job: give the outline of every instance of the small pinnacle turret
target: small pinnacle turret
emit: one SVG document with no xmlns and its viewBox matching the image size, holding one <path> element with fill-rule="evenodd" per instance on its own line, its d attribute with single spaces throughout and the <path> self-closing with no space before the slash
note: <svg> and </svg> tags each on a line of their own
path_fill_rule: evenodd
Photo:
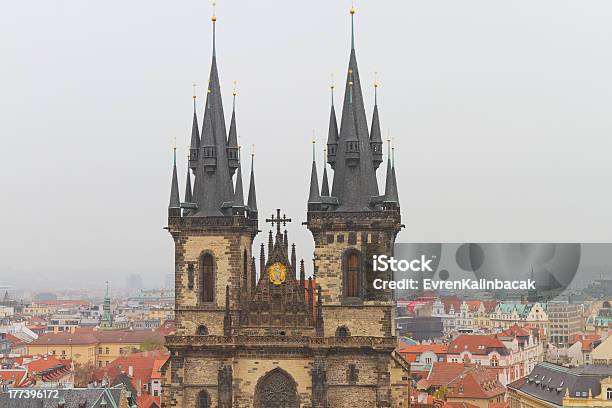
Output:
<svg viewBox="0 0 612 408">
<path fill-rule="evenodd" d="M 193 107 L 193 112 L 192 127 L 190 147 L 189 162 L 189 166 L 195 174 L 196 169 L 198 164 L 199 151 L 200 147 L 200 134 L 198 121 L 196 109 L 196 103 L 195 86 L 194 84 Z"/>
<path fill-rule="evenodd" d="M 377 99 L 378 83 L 376 80 L 374 84 L 375 94 L 375 99 L 373 115 L 370 136 L 370 145 L 372 153 L 374 169 L 378 169 L 383 160 L 383 144 L 381 134 L 379 115 Z"/>
<path fill-rule="evenodd" d="M 173 170 L 171 186 L 171 190 L 169 204 L 169 209 L 180 209 L 180 200 L 178 182 L 177 170 L 176 161 L 176 147 L 174 147 L 173 152 L 174 157 L 173 162 Z"/>
<path fill-rule="evenodd" d="M 239 151 L 238 140 L 236 122 L 236 115 L 235 111 L 236 97 L 237 94 L 234 81 L 233 101 L 232 106 L 232 114 L 230 124 L 229 134 L 227 144 L 227 149 L 228 163 L 230 171 L 230 175 L 233 176 L 235 172 L 239 165 L 238 161 L 239 161 L 238 157 Z"/>
<path fill-rule="evenodd" d="M 256 189 L 255 185 L 254 164 L 254 153 L 252 153 L 251 158 L 251 168 L 250 181 L 248 195 L 248 200 L 247 205 L 250 212 L 250 218 L 257 218 L 258 209 L 257 208 Z"/>
<path fill-rule="evenodd" d="M 328 197 L 329 195 L 329 186 L 327 172 L 326 158 L 327 154 L 326 155 L 326 151 L 324 148 L 323 172 L 322 179 L 321 196 L 324 197 Z"/>
<path fill-rule="evenodd" d="M 192 192 L 191 177 L 189 169 L 187 170 L 185 191 L 184 200 L 185 203 L 191 203 L 193 199 Z"/>
<path fill-rule="evenodd" d="M 393 161 L 391 145 L 391 140 L 388 140 L 389 148 L 385 186 L 385 193 L 383 199 L 383 206 L 390 208 L 394 208 L 399 206 L 399 202 L 397 186 Z"/>
<path fill-rule="evenodd" d="M 336 154 L 338 146 L 338 136 L 339 138 L 337 121 L 334 104 L 334 86 L 332 83 L 331 90 L 331 109 L 330 114 L 328 134 L 327 147 L 328 150 L 327 155 L 327 161 L 333 169 L 335 168 L 336 158 Z"/>
<path fill-rule="evenodd" d="M 309 207 L 313 204 L 321 203 L 321 196 L 319 191 L 318 180 L 316 165 L 314 149 L 315 147 L 315 143 L 313 139 L 313 154 L 310 184 L 308 203 Z"/>
</svg>

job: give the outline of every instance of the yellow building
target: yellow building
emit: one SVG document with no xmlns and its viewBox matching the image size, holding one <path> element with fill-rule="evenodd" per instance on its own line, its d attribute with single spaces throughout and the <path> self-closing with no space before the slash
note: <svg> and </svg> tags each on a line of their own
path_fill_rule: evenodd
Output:
<svg viewBox="0 0 612 408">
<path fill-rule="evenodd" d="M 592 391 L 589 390 L 587 399 L 571 396 L 569 392 L 567 392 L 563 399 L 563 407 L 612 407 L 612 377 L 608 377 L 600 381 L 600 390 L 599 394 L 594 395 Z"/>
<path fill-rule="evenodd" d="M 33 355 L 49 354 L 61 359 L 71 359 L 78 364 L 92 364 L 96 367 L 102 367 L 123 354 L 136 350 L 140 350 L 143 344 L 150 341 L 157 342 L 163 342 L 163 335 L 153 331 L 125 331 L 115 330 L 101 331 L 90 330 L 84 331 L 45 334 L 27 346 L 27 353 Z"/>
<path fill-rule="evenodd" d="M 605 365 L 612 366 L 612 336 L 607 337 L 601 344 L 594 349 L 591 354 L 592 358 L 593 364 L 601 365 Z"/>
<path fill-rule="evenodd" d="M 44 316 L 48 315 L 52 313 L 52 311 L 50 307 L 44 305 L 32 304 L 32 305 L 25 307 L 23 311 L 23 314 L 29 316 L 33 316 L 37 317 Z"/>
</svg>

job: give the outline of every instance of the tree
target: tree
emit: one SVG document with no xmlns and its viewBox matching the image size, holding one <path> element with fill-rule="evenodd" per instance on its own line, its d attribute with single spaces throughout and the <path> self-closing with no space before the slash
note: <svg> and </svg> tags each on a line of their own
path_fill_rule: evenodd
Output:
<svg viewBox="0 0 612 408">
<path fill-rule="evenodd" d="M 89 383 L 93 380 L 92 376 L 95 369 L 94 363 L 89 361 L 85 363 L 75 363 L 74 368 L 74 387 L 87 387 Z"/>
<path fill-rule="evenodd" d="M 150 337 L 145 339 L 141 345 L 140 349 L 143 351 L 149 351 L 160 350 L 164 348 L 164 342 L 163 338 L 156 338 Z"/>
<path fill-rule="evenodd" d="M 435 391 L 433 395 L 435 399 L 446 400 L 446 397 L 448 390 L 446 386 L 441 386 L 440 388 Z"/>
</svg>

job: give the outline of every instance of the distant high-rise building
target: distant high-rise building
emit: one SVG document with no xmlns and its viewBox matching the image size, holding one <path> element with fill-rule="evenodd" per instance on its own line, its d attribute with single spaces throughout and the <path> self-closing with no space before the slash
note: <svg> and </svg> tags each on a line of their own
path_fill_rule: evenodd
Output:
<svg viewBox="0 0 612 408">
<path fill-rule="evenodd" d="M 143 288 L 143 284 L 142 277 L 138 274 L 130 274 L 127 278 L 126 285 L 127 291 L 131 293 L 136 292 L 142 289 Z"/>
<path fill-rule="evenodd" d="M 581 331 L 582 322 L 581 317 L 580 305 L 576 304 L 571 304 L 566 301 L 552 301 L 548 303 L 549 333 L 549 339 L 550 343 L 568 346 L 574 335 Z"/>
<path fill-rule="evenodd" d="M 174 289 L 175 282 L 174 279 L 174 274 L 167 274 L 165 275 L 164 284 L 164 288 L 169 289 Z"/>
</svg>

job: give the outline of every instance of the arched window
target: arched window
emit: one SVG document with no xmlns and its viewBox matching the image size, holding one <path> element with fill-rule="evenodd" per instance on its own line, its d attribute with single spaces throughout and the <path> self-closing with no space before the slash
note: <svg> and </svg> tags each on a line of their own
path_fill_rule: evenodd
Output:
<svg viewBox="0 0 612 408">
<path fill-rule="evenodd" d="M 208 334 L 208 330 L 206 326 L 204 325 L 200 325 L 197 330 L 197 334 L 200 336 L 207 336 Z"/>
<path fill-rule="evenodd" d="M 361 296 L 360 283 L 361 283 L 360 274 L 360 267 L 361 261 L 359 252 L 355 251 L 351 251 L 346 254 L 345 259 L 345 271 L 344 275 L 345 279 L 345 296 L 349 298 L 357 298 Z"/>
<path fill-rule="evenodd" d="M 491 359 L 491 366 L 496 367 L 499 365 L 499 362 L 497 357 L 495 356 L 494 355 Z"/>
<path fill-rule="evenodd" d="M 200 263 L 200 298 L 201 302 L 214 302 L 214 260 L 212 254 L 206 253 L 201 256 Z"/>
<path fill-rule="evenodd" d="M 342 326 L 337 329 L 336 334 L 337 337 L 343 337 L 341 338 L 349 337 L 350 335 L 348 328 L 346 326 Z"/>
<path fill-rule="evenodd" d="M 612 388 L 608 388 L 607 391 L 606 396 L 607 394 L 607 400 L 612 400 Z"/>
<path fill-rule="evenodd" d="M 198 395 L 198 403 L 197 408 L 210 408 L 210 399 L 209 395 L 207 391 L 203 390 Z"/>
</svg>

